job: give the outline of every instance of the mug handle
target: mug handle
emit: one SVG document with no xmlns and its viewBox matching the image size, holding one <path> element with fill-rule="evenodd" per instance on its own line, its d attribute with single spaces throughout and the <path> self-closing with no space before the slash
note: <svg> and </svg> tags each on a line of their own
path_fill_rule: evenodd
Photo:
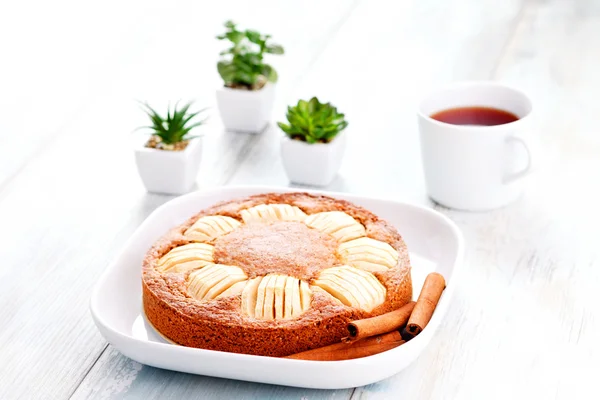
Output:
<svg viewBox="0 0 600 400">
<path fill-rule="evenodd" d="M 514 173 L 508 174 L 504 177 L 503 182 L 504 184 L 508 184 L 520 179 L 524 177 L 530 173 L 532 169 L 532 158 L 530 149 L 526 142 L 522 139 L 518 137 L 513 136 L 509 136 L 506 140 L 507 143 L 514 142 L 521 145 L 526 152 L 527 156 L 527 163 L 525 167 L 520 171 Z"/>
</svg>

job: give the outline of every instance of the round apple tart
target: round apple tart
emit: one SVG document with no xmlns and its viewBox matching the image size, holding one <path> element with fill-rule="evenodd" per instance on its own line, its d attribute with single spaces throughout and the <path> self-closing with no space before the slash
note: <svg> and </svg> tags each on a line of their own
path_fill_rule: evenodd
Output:
<svg viewBox="0 0 600 400">
<path fill-rule="evenodd" d="M 146 254 L 143 264 L 143 305 L 147 319 L 164 337 L 180 345 L 215 350 L 269 356 L 284 356 L 338 342 L 347 335 L 347 324 L 353 320 L 371 317 L 400 308 L 413 298 L 407 247 L 395 228 L 369 211 L 346 201 L 304 193 L 268 193 L 220 203 L 200 212 L 159 239 Z"/>
</svg>

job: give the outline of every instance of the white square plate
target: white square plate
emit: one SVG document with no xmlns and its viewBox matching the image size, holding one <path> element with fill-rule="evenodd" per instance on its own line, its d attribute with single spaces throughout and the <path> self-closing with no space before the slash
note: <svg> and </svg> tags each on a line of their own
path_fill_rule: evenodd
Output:
<svg viewBox="0 0 600 400">
<path fill-rule="evenodd" d="M 463 238 L 455 224 L 442 214 L 428 208 L 391 201 L 339 193 L 331 193 L 303 190 L 307 192 L 328 195 L 353 202 L 366 208 L 393 224 L 405 240 L 410 251 L 415 299 L 428 272 L 437 271 L 446 278 L 447 287 L 429 324 L 420 335 L 404 345 L 379 354 L 355 360 L 322 362 L 247 355 L 191 348 L 167 343 L 146 323 L 142 313 L 141 267 L 144 254 L 153 242 L 174 226 L 181 223 L 200 210 L 220 201 L 267 192 L 288 192 L 294 189 L 267 187 L 222 187 L 214 190 L 190 193 L 172 200 L 155 210 L 142 224 L 125 245 L 123 250 L 109 266 L 94 288 L 90 303 L 91 313 L 98 328 L 108 342 L 129 358 L 150 366 L 184 372 L 233 379 L 310 388 L 333 389 L 363 386 L 386 378 L 399 372 L 415 360 L 429 342 L 445 314 L 457 280 L 457 273 L 463 257 Z"/>
</svg>

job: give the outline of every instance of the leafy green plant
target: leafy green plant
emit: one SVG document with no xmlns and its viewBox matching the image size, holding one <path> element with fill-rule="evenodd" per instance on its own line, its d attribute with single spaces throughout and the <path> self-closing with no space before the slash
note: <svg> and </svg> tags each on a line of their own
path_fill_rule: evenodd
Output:
<svg viewBox="0 0 600 400">
<path fill-rule="evenodd" d="M 217 63 L 217 68 L 220 75 L 224 81 L 226 86 L 230 87 L 254 90 L 261 88 L 267 81 L 276 82 L 278 77 L 276 72 L 272 66 L 263 62 L 263 57 L 265 53 L 280 55 L 284 53 L 283 47 L 276 44 L 270 43 L 271 35 L 263 35 L 256 31 L 252 30 L 238 30 L 236 24 L 231 21 L 227 21 L 224 25 L 228 30 L 223 34 L 216 37 L 220 40 L 227 40 L 233 43 L 231 47 L 221 52 L 220 55 L 225 57 Z"/>
<path fill-rule="evenodd" d="M 189 109 L 193 102 L 189 102 L 179 109 L 177 102 L 173 108 L 168 107 L 165 119 L 146 103 L 142 103 L 143 108 L 150 119 L 152 124 L 148 126 L 144 126 L 137 129 L 150 129 L 152 137 L 151 141 L 158 146 L 152 146 L 153 147 L 168 149 L 173 149 L 173 146 L 197 137 L 198 136 L 189 136 L 190 131 L 194 128 L 200 126 L 206 122 L 206 118 L 200 121 L 191 123 L 194 118 L 206 110 L 206 108 L 195 112 L 190 112 Z"/>
<path fill-rule="evenodd" d="M 316 96 L 308 101 L 299 100 L 296 106 L 290 106 L 286 115 L 289 124 L 278 122 L 278 125 L 290 138 L 305 141 L 308 143 L 327 143 L 334 139 L 337 135 L 347 127 L 348 123 L 345 119 L 343 113 L 338 113 L 337 108 L 328 103 L 320 103 Z"/>
</svg>

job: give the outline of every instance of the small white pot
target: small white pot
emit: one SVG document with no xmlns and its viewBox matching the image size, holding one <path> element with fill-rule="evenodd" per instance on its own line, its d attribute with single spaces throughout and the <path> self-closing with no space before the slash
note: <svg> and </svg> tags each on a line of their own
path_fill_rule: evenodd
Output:
<svg viewBox="0 0 600 400">
<path fill-rule="evenodd" d="M 295 183 L 318 186 L 325 186 L 332 182 L 340 167 L 345 149 L 346 145 L 346 134 L 342 131 L 334 140 L 327 144 L 321 143 L 310 144 L 303 141 L 290 139 L 286 134 L 281 138 L 281 154 L 284 167 L 288 177 L 291 182 Z"/>
<path fill-rule="evenodd" d="M 216 94 L 218 107 L 221 118 L 227 130 L 251 133 L 258 133 L 262 131 L 271 118 L 274 101 L 275 85 L 268 82 L 262 89 L 253 91 L 234 89 L 226 87 L 219 88 Z"/>
<path fill-rule="evenodd" d="M 144 185 L 149 192 L 171 194 L 177 195 L 186 193 L 190 191 L 196 179 L 201 160 L 202 150 L 202 138 L 198 137 L 190 140 L 188 145 L 183 151 L 170 151 L 144 147 L 145 141 L 136 147 L 135 152 L 135 156 L 138 172 Z"/>
</svg>

